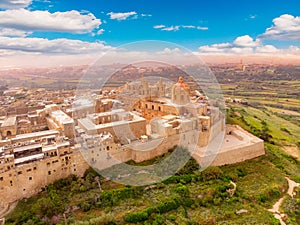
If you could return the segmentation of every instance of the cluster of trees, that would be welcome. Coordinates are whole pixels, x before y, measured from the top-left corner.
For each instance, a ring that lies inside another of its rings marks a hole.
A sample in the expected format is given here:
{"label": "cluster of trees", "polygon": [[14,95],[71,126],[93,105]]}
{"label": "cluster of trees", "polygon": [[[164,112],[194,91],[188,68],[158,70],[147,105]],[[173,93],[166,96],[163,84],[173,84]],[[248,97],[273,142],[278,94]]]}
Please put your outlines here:
{"label": "cluster of trees", "polygon": [[135,223],[141,222],[149,219],[149,218],[152,214],[157,213],[159,214],[169,212],[169,211],[177,209],[182,204],[179,198],[175,198],[167,201],[163,201],[157,205],[146,208],[140,211],[130,213],[125,216],[124,219],[126,222]]}
{"label": "cluster of trees", "polygon": [[[40,195],[36,197],[38,199],[29,204],[27,200],[23,200],[19,203],[21,210],[20,208],[20,213],[15,213],[12,217],[8,218],[7,223],[18,224],[23,224],[29,221],[33,222],[33,224],[45,224],[51,223],[54,217],[63,218],[63,214],[69,213],[73,210],[70,209],[69,200],[76,194],[85,192],[91,189],[94,189],[98,187],[97,179],[98,175],[96,172],[91,169],[88,169],[85,174],[83,178],[80,178],[75,175],[70,175],[69,177],[55,181],[53,184],[49,185],[42,191]],[[26,205],[26,207],[22,205]]]}

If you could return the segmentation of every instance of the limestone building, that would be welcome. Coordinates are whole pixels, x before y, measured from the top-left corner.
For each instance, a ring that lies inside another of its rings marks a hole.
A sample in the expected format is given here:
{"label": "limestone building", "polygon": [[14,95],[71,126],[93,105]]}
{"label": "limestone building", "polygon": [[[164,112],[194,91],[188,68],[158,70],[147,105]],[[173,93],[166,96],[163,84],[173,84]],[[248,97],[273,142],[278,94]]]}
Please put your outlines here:
{"label": "limestone building", "polygon": [[[2,206],[23,198],[29,197],[39,192],[42,188],[58,179],[66,177],[71,174],[82,176],[87,168],[91,165],[97,168],[105,169],[118,163],[133,160],[137,162],[148,160],[166,153],[177,145],[193,151],[192,156],[201,164],[205,164],[212,157],[211,165],[222,165],[234,163],[257,157],[264,154],[264,148],[263,141],[235,126],[226,126],[224,116],[218,107],[212,106],[207,99],[191,97],[191,90],[181,77],[176,84],[165,83],[162,79],[155,82],[149,82],[146,78],[142,77],[141,81],[126,84],[116,97],[96,96],[82,105],[78,104],[73,108],[51,104],[32,111],[25,110],[15,115],[9,115],[1,120],[0,133],[0,196],[2,201],[0,205],[0,212]],[[208,145],[214,140],[221,142],[221,151],[216,155],[206,151]],[[219,135],[226,133],[225,138]]]}

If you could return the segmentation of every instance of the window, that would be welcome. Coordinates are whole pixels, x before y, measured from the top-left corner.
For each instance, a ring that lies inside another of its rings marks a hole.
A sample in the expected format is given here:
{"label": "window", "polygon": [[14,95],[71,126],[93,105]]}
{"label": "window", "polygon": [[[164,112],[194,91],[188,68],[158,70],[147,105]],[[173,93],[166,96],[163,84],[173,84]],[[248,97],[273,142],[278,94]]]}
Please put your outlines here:
{"label": "window", "polygon": [[38,167],[33,167],[33,170],[36,170],[37,168]]}
{"label": "window", "polygon": [[29,180],[32,180],[32,177],[29,177]]}
{"label": "window", "polygon": [[51,171],[48,171],[48,175],[51,175]]}
{"label": "window", "polygon": [[0,177],[0,181],[3,181],[3,177]]}
{"label": "window", "polygon": [[27,172],[31,172],[32,170],[31,169],[27,169]]}
{"label": "window", "polygon": [[18,171],[18,175],[22,174],[22,171]]}

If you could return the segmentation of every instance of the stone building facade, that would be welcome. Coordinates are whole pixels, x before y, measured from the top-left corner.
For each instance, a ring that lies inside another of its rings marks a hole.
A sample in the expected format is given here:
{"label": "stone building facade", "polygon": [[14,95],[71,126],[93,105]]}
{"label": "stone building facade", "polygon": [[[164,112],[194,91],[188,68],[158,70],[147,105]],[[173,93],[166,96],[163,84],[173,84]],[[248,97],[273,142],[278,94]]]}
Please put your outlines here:
{"label": "stone building facade", "polygon": [[[137,162],[148,160],[166,153],[177,145],[189,149],[194,149],[193,157],[201,164],[213,157],[212,164],[217,166],[239,162],[265,154],[263,141],[238,127],[226,126],[224,116],[218,108],[191,98],[190,88],[181,77],[170,89],[161,79],[152,85],[143,77],[140,83],[126,84],[124,93],[119,95],[120,99],[97,99],[89,105],[64,110],[57,105],[53,104],[29,113],[8,116],[1,124],[0,157],[0,196],[3,204],[7,204],[23,198],[27,198],[39,192],[42,188],[58,179],[74,174],[81,176],[89,166],[105,169],[118,163],[133,160]],[[205,148],[210,142],[221,137],[222,146],[216,155],[205,154]]]}

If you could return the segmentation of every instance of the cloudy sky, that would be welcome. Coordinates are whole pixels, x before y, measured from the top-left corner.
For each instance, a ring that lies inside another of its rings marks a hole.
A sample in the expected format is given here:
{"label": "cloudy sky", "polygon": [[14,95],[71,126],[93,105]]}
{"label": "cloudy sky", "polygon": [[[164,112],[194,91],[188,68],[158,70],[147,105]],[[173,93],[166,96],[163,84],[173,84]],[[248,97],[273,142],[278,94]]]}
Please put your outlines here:
{"label": "cloudy sky", "polygon": [[198,54],[223,54],[242,55],[247,54],[300,55],[300,1],[292,0],[246,0],[217,0],[213,1],[191,0],[182,1],[166,0],[80,0],[0,0],[0,66],[7,66],[35,62],[37,58],[44,62],[48,59],[58,62],[84,55],[89,60],[95,55],[102,54],[130,42],[148,40],[158,40],[172,42],[182,46]]}

